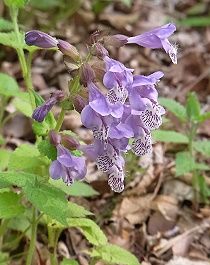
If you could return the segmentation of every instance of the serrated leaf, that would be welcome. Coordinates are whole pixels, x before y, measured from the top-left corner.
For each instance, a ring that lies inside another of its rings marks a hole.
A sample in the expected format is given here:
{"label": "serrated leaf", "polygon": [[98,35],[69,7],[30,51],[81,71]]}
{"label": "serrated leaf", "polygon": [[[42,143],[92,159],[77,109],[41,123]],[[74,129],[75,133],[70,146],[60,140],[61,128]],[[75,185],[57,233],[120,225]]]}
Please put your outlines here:
{"label": "serrated leaf", "polygon": [[54,186],[63,191],[68,195],[75,196],[86,197],[90,197],[96,195],[98,195],[98,192],[94,190],[91,186],[83,182],[78,182],[80,181],[74,182],[71,186],[67,186],[61,179],[57,180],[54,180],[50,179],[49,182]]}
{"label": "serrated leaf", "polygon": [[43,182],[43,178],[41,176],[33,174],[22,172],[13,172],[0,172],[0,187],[6,187],[10,186],[15,185],[22,188],[23,192],[28,200],[38,209],[44,213],[57,221],[63,225],[68,227],[68,219],[74,217],[84,217],[93,214],[88,211],[81,206],[74,203],[68,201],[64,192],[54,187],[48,183]]}
{"label": "serrated leaf", "polygon": [[10,7],[22,8],[30,1],[28,0],[4,0],[5,4]]}
{"label": "serrated leaf", "polygon": [[156,130],[152,132],[152,137],[153,135],[154,140],[163,142],[176,143],[182,143],[187,144],[188,142],[188,137],[186,135],[179,133],[175,131],[157,130]]}
{"label": "serrated leaf", "polygon": [[199,101],[195,93],[190,93],[187,98],[186,109],[187,115],[190,120],[198,122],[200,118],[201,113],[201,109]]}
{"label": "serrated leaf", "polygon": [[50,140],[41,140],[43,141],[39,142],[38,147],[39,152],[43,155],[48,157],[51,160],[56,160],[57,156],[57,151],[55,147],[48,141]]}
{"label": "serrated leaf", "polygon": [[0,149],[0,171],[1,171],[5,170],[8,166],[9,159],[11,154],[11,151],[3,149]]}
{"label": "serrated leaf", "polygon": [[165,97],[160,97],[159,100],[160,104],[165,107],[165,108],[171,112],[178,118],[182,121],[186,121],[187,118],[186,111],[185,107],[178,102],[172,99],[164,98]]}
{"label": "serrated leaf", "polygon": [[0,31],[8,31],[13,30],[13,26],[12,22],[1,17],[0,18]]}
{"label": "serrated leaf", "polygon": [[25,193],[28,200],[38,209],[47,215],[59,222],[63,225],[67,225],[67,222],[68,218],[75,217],[85,217],[86,215],[90,215],[91,213],[83,208],[83,207],[71,202],[68,202],[66,198],[65,197],[65,193],[58,189],[48,184],[44,183],[41,184],[37,183],[35,185],[31,185],[27,184],[23,189],[24,193]]}
{"label": "serrated leaf", "polygon": [[24,144],[22,145],[21,145],[17,148],[15,150],[11,155],[9,161],[8,169],[11,171],[13,170],[22,171],[28,172],[36,174],[45,175],[46,173],[46,168],[49,164],[49,160],[45,157],[41,156],[36,146],[29,144]]}
{"label": "serrated leaf", "polygon": [[210,141],[205,140],[203,141],[197,141],[193,142],[193,146],[195,150],[203,154],[204,155],[209,156],[210,158]]}
{"label": "serrated leaf", "polygon": [[107,239],[105,235],[98,225],[93,221],[89,219],[85,218],[71,218],[69,219],[68,220],[68,227],[74,227],[80,229],[81,231],[89,242],[94,245],[97,246],[106,245],[107,243]]}
{"label": "serrated leaf", "polygon": [[20,203],[20,196],[13,192],[3,192],[5,193],[0,193],[0,218],[8,219],[18,215],[24,212],[24,208]]}
{"label": "serrated leaf", "polygon": [[13,101],[13,103],[16,109],[25,115],[25,116],[30,117],[31,117],[33,112],[30,101],[30,97],[28,93],[24,92],[19,92],[16,96]]}
{"label": "serrated leaf", "polygon": [[[19,92],[19,88],[17,83],[15,79],[12,77],[6,74],[2,73],[0,73],[0,94],[6,96],[10,97],[11,96],[16,96]],[[0,41],[1,43],[1,38]]]}
{"label": "serrated leaf", "polygon": [[178,152],[176,155],[176,175],[179,176],[184,175],[186,173],[191,172],[194,168],[194,163],[195,163],[192,157],[191,157],[189,152]]}
{"label": "serrated leaf", "polygon": [[93,249],[92,253],[91,254],[92,257],[100,258],[101,259],[109,264],[131,265],[140,265],[140,264],[137,258],[132,254],[126,250],[118,246],[110,244],[107,244],[107,245]]}
{"label": "serrated leaf", "polygon": [[[34,186],[37,181],[41,181],[42,177],[33,174],[22,172],[8,171],[6,172],[0,172],[0,187],[9,187],[14,185],[19,187],[23,187],[28,185],[28,183]],[[39,178],[38,180],[36,179]]]}

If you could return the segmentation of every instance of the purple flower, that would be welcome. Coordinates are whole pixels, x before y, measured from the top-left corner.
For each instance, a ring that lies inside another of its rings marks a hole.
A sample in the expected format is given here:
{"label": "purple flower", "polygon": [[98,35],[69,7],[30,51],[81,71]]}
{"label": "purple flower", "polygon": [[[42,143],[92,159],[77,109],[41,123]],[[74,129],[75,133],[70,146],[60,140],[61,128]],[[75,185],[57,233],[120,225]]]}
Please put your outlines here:
{"label": "purple flower", "polygon": [[71,185],[74,181],[75,180],[80,180],[84,178],[86,174],[87,170],[86,166],[85,159],[84,157],[77,157],[71,154],[66,148],[59,144],[57,147],[57,160],[53,161],[49,169],[50,175],[54,180],[62,178],[63,180],[67,185]]}
{"label": "purple flower", "polygon": [[42,122],[45,118],[48,113],[52,108],[55,104],[63,98],[63,92],[59,91],[58,91],[55,93],[47,100],[41,105],[36,108],[33,113],[32,116],[33,119],[39,122]]}
{"label": "purple flower", "polygon": [[168,55],[169,53],[169,55],[171,59],[174,64],[177,64],[177,50],[176,46],[174,46],[168,41],[168,37],[173,34],[176,29],[175,25],[171,23],[158,27],[152,30],[139,35],[132,37],[127,38],[127,43],[134,43],[144,47],[147,47],[152,49],[163,48]]}
{"label": "purple flower", "polygon": [[33,45],[42,48],[50,48],[57,47],[58,41],[57,39],[43,32],[36,30],[31,30],[25,34],[25,41],[27,45],[31,46]]}
{"label": "purple flower", "polygon": [[105,56],[104,59],[105,64],[106,68],[106,72],[104,75],[103,82],[106,87],[106,88],[111,89],[114,87],[119,86],[125,87],[133,83],[133,77],[132,72],[135,70],[128,68],[126,68],[122,63],[107,56]]}
{"label": "purple flower", "polygon": [[131,113],[137,115],[149,107],[151,107],[153,103],[157,103],[158,95],[158,93],[156,89],[155,90],[155,85],[163,75],[163,73],[159,71],[147,76],[141,76],[143,75],[134,76],[134,81],[130,90],[129,99],[130,104],[132,109]]}

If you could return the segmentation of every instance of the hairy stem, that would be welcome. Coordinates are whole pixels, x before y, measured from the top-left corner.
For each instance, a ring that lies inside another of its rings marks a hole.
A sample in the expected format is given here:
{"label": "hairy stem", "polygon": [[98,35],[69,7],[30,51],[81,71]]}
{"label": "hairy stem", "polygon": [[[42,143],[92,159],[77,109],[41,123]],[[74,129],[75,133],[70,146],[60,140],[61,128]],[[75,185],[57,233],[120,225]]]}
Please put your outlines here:
{"label": "hairy stem", "polygon": [[33,213],[31,225],[31,237],[30,244],[28,252],[26,261],[26,265],[31,265],[32,263],[32,261],[35,249],[36,239],[37,227],[36,214],[36,210],[34,206],[33,209]]}
{"label": "hairy stem", "polygon": [[18,9],[11,7],[10,10],[11,17],[13,24],[14,30],[16,37],[17,43],[18,41],[19,46],[16,50],[18,55],[18,57],[23,75],[24,80],[29,94],[30,98],[31,105],[33,109],[36,107],[33,94],[33,88],[31,76],[31,64],[32,52],[29,52],[29,57],[28,55],[29,61],[27,64],[26,60],[23,47],[22,46],[21,36],[20,33],[17,19],[18,15]]}
{"label": "hairy stem", "polygon": [[56,249],[57,244],[60,232],[59,231],[59,230],[52,227],[48,226],[48,237],[49,243],[50,259],[50,264],[53,265],[58,265]]}
{"label": "hairy stem", "polygon": [[55,131],[59,132],[63,123],[64,118],[65,114],[65,110],[63,109],[61,109],[61,111],[59,115],[55,129]]}

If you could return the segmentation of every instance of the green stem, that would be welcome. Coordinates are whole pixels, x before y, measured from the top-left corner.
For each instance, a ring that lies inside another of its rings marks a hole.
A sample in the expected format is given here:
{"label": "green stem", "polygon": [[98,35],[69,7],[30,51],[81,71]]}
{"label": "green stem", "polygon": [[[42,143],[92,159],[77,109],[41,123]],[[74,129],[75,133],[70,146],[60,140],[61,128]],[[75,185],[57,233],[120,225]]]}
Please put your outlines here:
{"label": "green stem", "polygon": [[50,259],[50,264],[53,265],[58,265],[56,249],[57,244],[60,232],[59,231],[59,230],[54,228],[50,226],[48,226],[48,237],[49,243]]}
{"label": "green stem", "polygon": [[59,115],[55,129],[56,132],[59,132],[63,123],[64,118],[65,114],[65,110],[63,109],[61,109],[61,111]]}
{"label": "green stem", "polygon": [[2,247],[3,241],[3,236],[7,229],[7,224],[8,226],[9,219],[5,219],[1,221],[0,230],[0,252]]}
{"label": "green stem", "polygon": [[[190,157],[190,162],[193,164],[194,164],[195,160],[193,146],[193,142],[196,135],[197,130],[198,126],[198,125],[193,122],[190,123],[189,136],[189,141],[188,146]],[[193,169],[192,172],[192,184],[194,188],[195,206],[195,208],[198,200],[198,175],[196,171],[196,169]],[[194,166],[195,165],[191,165],[191,169],[192,168],[194,168]]]}
{"label": "green stem", "polygon": [[21,47],[22,45],[21,37],[19,29],[17,20],[18,14],[18,9],[11,7],[10,10],[11,17],[13,24],[14,30],[19,47],[16,49],[18,56],[23,76],[30,98],[31,105],[33,109],[36,107],[33,94],[33,88],[31,76],[31,64],[32,52],[29,52],[29,61],[27,64],[23,48]]}
{"label": "green stem", "polygon": [[34,206],[33,209],[33,213],[31,225],[31,237],[30,244],[27,257],[26,261],[26,265],[31,265],[32,263],[32,261],[35,249],[36,239],[37,227],[36,214],[36,210]]}

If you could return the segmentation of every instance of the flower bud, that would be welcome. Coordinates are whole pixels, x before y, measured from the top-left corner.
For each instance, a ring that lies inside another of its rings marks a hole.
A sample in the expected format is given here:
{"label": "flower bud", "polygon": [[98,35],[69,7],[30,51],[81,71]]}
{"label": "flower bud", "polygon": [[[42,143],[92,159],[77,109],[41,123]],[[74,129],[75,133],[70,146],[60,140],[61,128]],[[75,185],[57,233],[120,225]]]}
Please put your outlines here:
{"label": "flower bud", "polygon": [[74,61],[78,61],[80,57],[78,50],[74,46],[67,42],[63,40],[60,40],[59,38],[57,45],[59,49],[64,55],[68,56],[74,60]]}
{"label": "flower bud", "polygon": [[56,132],[53,130],[52,129],[49,133],[49,139],[51,144],[55,146],[56,146],[61,143],[61,135]]}
{"label": "flower bud", "polygon": [[43,32],[36,30],[31,30],[25,34],[25,41],[27,45],[31,46],[33,45],[42,48],[50,48],[57,47],[58,41],[57,39]]}
{"label": "flower bud", "polygon": [[73,97],[73,103],[74,107],[77,112],[81,113],[83,109],[87,104],[87,102],[82,96],[78,95],[77,95]]}
{"label": "flower bud", "polygon": [[89,83],[95,80],[95,73],[91,66],[89,64],[85,64],[83,65],[82,65],[81,69],[81,73],[80,80],[82,84],[86,87],[88,83]]}
{"label": "flower bud", "polygon": [[62,135],[61,137],[61,141],[63,146],[70,150],[75,150],[79,147],[80,143],[74,138],[72,136],[66,135]]}
{"label": "flower bud", "polygon": [[48,113],[56,103],[62,101],[64,99],[64,95],[62,91],[56,91],[52,96],[41,105],[36,108],[33,112],[32,117],[33,119],[39,122],[43,122],[43,121]]}
{"label": "flower bud", "polygon": [[117,48],[124,46],[127,42],[128,37],[124,35],[118,34],[116,34],[116,35],[104,37],[104,42],[105,46],[110,46],[119,47]]}
{"label": "flower bud", "polygon": [[93,56],[94,55],[98,57],[103,59],[104,57],[109,55],[109,53],[104,46],[100,43],[96,43],[94,47],[95,48],[93,52]]}

